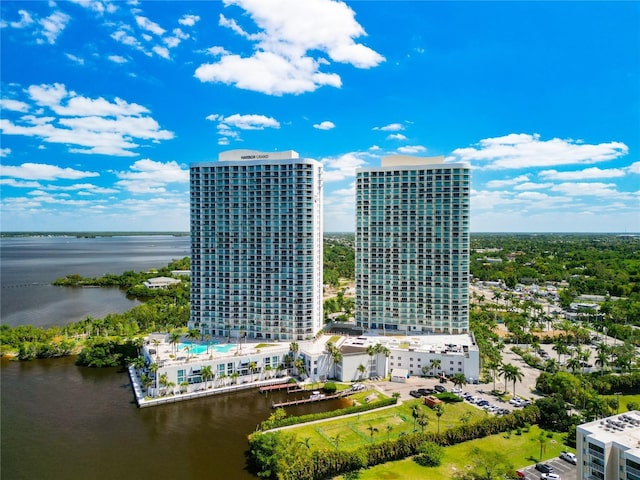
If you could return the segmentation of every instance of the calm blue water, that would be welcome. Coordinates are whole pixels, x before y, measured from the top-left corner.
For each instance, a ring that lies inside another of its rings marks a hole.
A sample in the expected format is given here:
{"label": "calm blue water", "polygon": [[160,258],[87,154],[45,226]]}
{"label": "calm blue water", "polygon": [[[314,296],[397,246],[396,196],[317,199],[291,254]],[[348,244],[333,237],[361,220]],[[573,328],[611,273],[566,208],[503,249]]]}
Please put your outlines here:
{"label": "calm blue water", "polygon": [[106,273],[120,274],[126,271],[141,271],[164,266],[172,260],[189,256],[190,240],[188,236],[179,237],[165,236],[124,236],[87,238],[65,237],[0,237],[0,323],[12,326],[27,324],[38,326],[63,325],[89,317],[100,318],[110,313],[121,313],[138,304],[137,300],[129,299],[118,289],[53,287],[51,282],[68,274],[78,274],[82,276],[98,277]]}
{"label": "calm blue water", "polygon": [[[207,344],[200,344],[192,342],[184,342],[178,344],[178,350],[181,351],[185,350],[187,347],[191,347],[191,354],[201,354],[207,352]],[[210,351],[214,351],[220,353],[227,353],[237,346],[233,344],[212,344],[208,347]]]}

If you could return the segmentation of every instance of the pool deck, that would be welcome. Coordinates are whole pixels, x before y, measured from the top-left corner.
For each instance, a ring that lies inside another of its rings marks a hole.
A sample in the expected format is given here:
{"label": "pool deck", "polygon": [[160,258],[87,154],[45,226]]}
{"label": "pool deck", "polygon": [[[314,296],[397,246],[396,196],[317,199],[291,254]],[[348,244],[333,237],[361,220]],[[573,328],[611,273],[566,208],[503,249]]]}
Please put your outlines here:
{"label": "pool deck", "polygon": [[[205,360],[210,360],[269,352],[270,350],[279,351],[290,346],[290,342],[282,342],[272,341],[268,342],[246,341],[237,343],[233,341],[229,342],[227,338],[214,337],[211,341],[211,345],[208,352],[206,350],[206,343],[201,341],[190,341],[182,338],[179,344],[181,344],[189,342],[200,347],[205,347],[205,350],[199,353],[189,352],[185,351],[184,347],[178,348],[167,341],[166,335],[150,335],[151,340],[144,348],[148,350],[152,349],[156,352],[148,355],[161,367],[184,364],[194,362],[196,363]],[[230,347],[225,352],[219,351],[214,347],[217,345]],[[159,343],[155,344],[152,339],[157,339]],[[258,345],[264,345],[260,348],[257,348]]]}
{"label": "pool deck", "polygon": [[246,383],[235,384],[231,385],[213,388],[212,386],[206,387],[204,385],[196,391],[181,393],[172,393],[163,397],[149,398],[144,396],[141,381],[137,371],[133,366],[129,366],[128,371],[136,402],[139,408],[142,408],[183,401],[203,397],[233,392],[240,390],[255,389],[266,386],[283,384],[288,383],[291,377],[288,376]]}

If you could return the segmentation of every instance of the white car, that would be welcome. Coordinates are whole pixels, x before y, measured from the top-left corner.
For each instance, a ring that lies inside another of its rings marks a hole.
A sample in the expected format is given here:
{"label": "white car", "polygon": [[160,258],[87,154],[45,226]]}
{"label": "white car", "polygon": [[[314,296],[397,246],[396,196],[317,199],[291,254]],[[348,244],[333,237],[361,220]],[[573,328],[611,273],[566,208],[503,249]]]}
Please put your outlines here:
{"label": "white car", "polygon": [[577,463],[577,459],[576,455],[570,452],[562,451],[560,454],[560,458],[574,465],[578,464]]}
{"label": "white car", "polygon": [[543,473],[540,478],[540,480],[561,480],[561,478],[558,474],[554,473]]}

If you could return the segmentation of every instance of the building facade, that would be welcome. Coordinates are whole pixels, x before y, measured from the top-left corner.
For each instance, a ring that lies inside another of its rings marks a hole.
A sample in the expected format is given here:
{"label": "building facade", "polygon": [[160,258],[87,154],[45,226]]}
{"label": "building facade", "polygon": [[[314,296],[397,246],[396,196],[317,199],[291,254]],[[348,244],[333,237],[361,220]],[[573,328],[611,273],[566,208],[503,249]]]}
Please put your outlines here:
{"label": "building facade", "polygon": [[470,170],[467,164],[445,164],[442,157],[427,158],[394,156],[383,158],[381,167],[357,169],[356,179],[356,324],[369,332],[387,332],[461,334],[469,331],[468,308],[469,268],[469,220]]}
{"label": "building facade", "polygon": [[322,327],[322,169],[318,161],[300,158],[295,151],[269,153],[246,150],[234,150],[221,153],[217,162],[194,163],[190,168],[191,206],[191,310],[189,327],[199,329],[202,334],[223,337],[245,337],[269,340],[300,340],[312,338]]}
{"label": "building facade", "polygon": [[576,436],[577,480],[640,480],[640,412],[636,411],[635,410],[577,426]]}

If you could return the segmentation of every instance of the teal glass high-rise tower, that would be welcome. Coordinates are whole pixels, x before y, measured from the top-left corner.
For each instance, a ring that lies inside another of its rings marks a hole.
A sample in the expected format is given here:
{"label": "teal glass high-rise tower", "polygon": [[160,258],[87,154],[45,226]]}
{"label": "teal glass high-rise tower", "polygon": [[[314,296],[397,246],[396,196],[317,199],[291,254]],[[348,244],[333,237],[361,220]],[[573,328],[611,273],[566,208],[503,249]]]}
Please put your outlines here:
{"label": "teal glass high-rise tower", "polygon": [[357,169],[356,178],[356,324],[368,331],[424,334],[431,333],[452,334],[467,333],[469,329],[468,295],[469,290],[469,219],[470,171],[467,164],[448,164],[443,162],[443,157],[423,158],[407,156],[390,156],[382,159],[381,167]]}
{"label": "teal glass high-rise tower", "polygon": [[189,327],[198,329],[204,335],[231,337],[245,336],[268,340],[302,340],[312,338],[322,327],[322,169],[319,161],[302,159],[293,151],[267,153],[248,150],[234,150],[221,153],[217,162],[192,163],[190,170],[191,206],[191,308]]}

